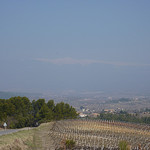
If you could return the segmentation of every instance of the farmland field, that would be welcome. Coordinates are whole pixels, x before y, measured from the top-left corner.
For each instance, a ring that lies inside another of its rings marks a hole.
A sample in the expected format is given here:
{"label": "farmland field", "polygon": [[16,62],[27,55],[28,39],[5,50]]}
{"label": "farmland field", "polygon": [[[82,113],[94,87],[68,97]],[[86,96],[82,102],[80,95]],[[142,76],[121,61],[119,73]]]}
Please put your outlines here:
{"label": "farmland field", "polygon": [[77,119],[75,120],[67,120],[55,121],[47,123],[42,124],[38,127],[31,130],[26,130],[11,134],[5,135],[0,137],[0,149],[4,150],[10,148],[14,150],[18,147],[22,148],[22,150],[57,150],[66,149],[65,144],[66,140],[73,140],[75,143],[73,150],[79,150],[83,149],[88,150],[119,150],[119,145],[120,141],[127,141],[129,150],[150,150],[150,126],[148,125],[135,124],[119,122],[99,120],[85,120]]}
{"label": "farmland field", "polygon": [[150,126],[146,125],[137,124],[125,123],[109,121],[97,120],[66,120],[62,121],[52,122],[51,127],[49,130],[49,135],[53,141],[53,145],[56,149],[60,149],[58,148],[63,147],[63,141],[71,139],[75,141],[76,145],[76,147],[84,147],[96,149],[103,149],[104,147],[110,149],[118,149],[119,142],[121,141],[125,141],[128,143],[128,147],[131,149],[142,149],[149,150],[150,148]]}

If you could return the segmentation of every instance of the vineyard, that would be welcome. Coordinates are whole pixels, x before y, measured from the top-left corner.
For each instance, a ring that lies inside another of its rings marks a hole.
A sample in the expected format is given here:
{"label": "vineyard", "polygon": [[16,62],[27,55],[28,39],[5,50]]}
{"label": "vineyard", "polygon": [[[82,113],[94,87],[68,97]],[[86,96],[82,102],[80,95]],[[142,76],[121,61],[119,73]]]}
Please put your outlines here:
{"label": "vineyard", "polygon": [[128,148],[132,150],[149,150],[150,148],[150,126],[148,125],[135,124],[118,122],[111,121],[97,120],[60,120],[62,121],[58,121],[50,123],[49,126],[48,136],[51,143],[51,148],[49,149],[59,149],[64,147],[64,141],[68,140],[72,140],[75,141],[75,145],[74,149],[92,149],[94,150],[99,149],[101,150],[106,149],[113,150],[117,150],[120,141],[126,141],[128,144]]}

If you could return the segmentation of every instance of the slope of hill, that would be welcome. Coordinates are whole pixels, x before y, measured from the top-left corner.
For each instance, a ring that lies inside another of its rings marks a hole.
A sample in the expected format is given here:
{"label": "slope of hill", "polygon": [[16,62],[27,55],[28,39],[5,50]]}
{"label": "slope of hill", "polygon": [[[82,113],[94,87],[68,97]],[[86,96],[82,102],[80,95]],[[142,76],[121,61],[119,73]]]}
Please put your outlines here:
{"label": "slope of hill", "polygon": [[9,145],[12,150],[16,150],[12,148],[16,146],[23,150],[43,150],[47,149],[54,150],[58,150],[67,149],[66,141],[73,140],[75,143],[73,150],[79,150],[83,149],[88,150],[119,150],[122,143],[126,143],[126,150],[131,149],[129,150],[142,149],[150,149],[150,126],[143,125],[137,124],[125,123],[117,122],[113,122],[101,120],[97,121],[98,120],[83,120],[77,119],[75,120],[67,120],[55,121],[47,123],[42,124],[38,127],[28,131],[23,131],[16,133],[13,135],[7,135],[4,137],[0,136],[0,149],[7,150]]}

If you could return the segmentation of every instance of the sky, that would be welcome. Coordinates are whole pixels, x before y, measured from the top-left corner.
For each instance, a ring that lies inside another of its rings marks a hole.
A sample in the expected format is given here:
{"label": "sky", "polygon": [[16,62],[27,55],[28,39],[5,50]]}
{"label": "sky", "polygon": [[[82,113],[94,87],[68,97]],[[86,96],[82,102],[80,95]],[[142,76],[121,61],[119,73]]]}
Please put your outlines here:
{"label": "sky", "polygon": [[77,0],[73,1],[67,0],[46,0],[42,1],[38,0],[28,0],[24,1],[14,0],[1,0],[0,3],[0,91],[16,91],[33,92],[56,91],[71,90],[86,91],[122,91],[139,92],[150,91],[150,6],[150,0],[106,0]]}

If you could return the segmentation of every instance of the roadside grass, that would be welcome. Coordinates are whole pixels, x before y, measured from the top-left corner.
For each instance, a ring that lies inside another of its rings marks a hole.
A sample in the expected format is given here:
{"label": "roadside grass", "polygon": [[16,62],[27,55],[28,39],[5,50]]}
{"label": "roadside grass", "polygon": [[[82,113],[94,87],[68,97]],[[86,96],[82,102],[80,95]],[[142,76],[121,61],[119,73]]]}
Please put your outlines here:
{"label": "roadside grass", "polygon": [[16,150],[34,150],[32,149],[36,150],[38,147],[42,147],[42,143],[39,132],[43,132],[41,131],[46,130],[48,131],[49,123],[44,123],[42,124],[38,127],[36,128],[23,130],[13,133],[0,136],[0,150],[9,150],[7,149]]}
{"label": "roadside grass", "polygon": [[5,150],[10,149],[14,150],[17,149],[15,150],[19,149],[17,150],[21,149],[23,150],[24,149],[28,149],[28,150],[32,149],[33,145],[33,138],[35,130],[36,129],[32,129],[28,130],[24,130],[9,134],[0,136],[0,150]]}

